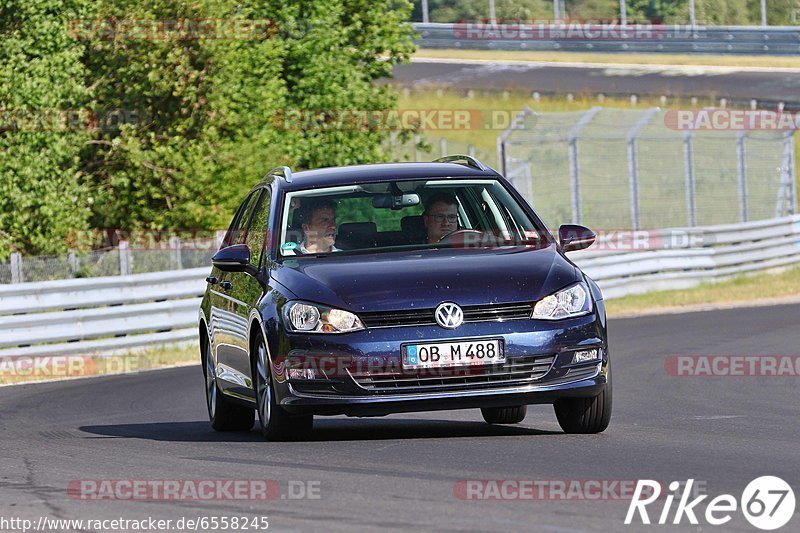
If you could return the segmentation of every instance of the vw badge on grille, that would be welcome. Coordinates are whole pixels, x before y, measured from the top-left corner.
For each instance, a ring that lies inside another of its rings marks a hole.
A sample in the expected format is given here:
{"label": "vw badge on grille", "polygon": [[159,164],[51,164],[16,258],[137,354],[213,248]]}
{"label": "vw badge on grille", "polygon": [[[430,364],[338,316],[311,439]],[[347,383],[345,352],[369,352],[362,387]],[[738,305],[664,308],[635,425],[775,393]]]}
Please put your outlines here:
{"label": "vw badge on grille", "polygon": [[441,327],[449,329],[454,329],[460,326],[463,322],[463,318],[464,318],[462,309],[456,303],[445,302],[438,306],[435,311],[435,317],[437,322]]}

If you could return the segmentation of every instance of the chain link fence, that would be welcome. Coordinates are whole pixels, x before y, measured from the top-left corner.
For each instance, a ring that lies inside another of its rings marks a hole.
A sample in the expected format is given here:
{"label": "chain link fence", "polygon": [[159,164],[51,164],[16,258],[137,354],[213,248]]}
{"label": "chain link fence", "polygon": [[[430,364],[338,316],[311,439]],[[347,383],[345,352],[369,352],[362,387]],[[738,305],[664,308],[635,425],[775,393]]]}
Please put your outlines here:
{"label": "chain link fence", "polygon": [[471,143],[444,137],[425,135],[416,135],[404,142],[400,141],[399,137],[393,133],[389,137],[387,148],[392,160],[401,162],[408,161],[418,162],[431,160],[453,154],[469,155],[478,159],[491,167],[498,168],[498,158],[496,153],[487,151]]}
{"label": "chain link fence", "polygon": [[66,257],[48,256],[23,256],[17,253],[12,253],[9,262],[0,264],[0,284],[43,281],[60,279],[102,277],[197,268],[211,265],[211,257],[217,249],[183,249],[179,242],[172,244],[172,249],[129,249],[125,245],[116,248],[79,253],[70,252]]}
{"label": "chain link fence", "polygon": [[682,128],[676,120],[676,112],[653,108],[642,111],[595,107],[585,112],[537,113],[527,107],[517,115],[514,125],[503,133],[498,141],[502,171],[532,204],[548,224],[577,223],[603,229],[649,229],[734,223],[785,216],[796,212],[797,198],[794,153],[794,129],[752,130],[743,129],[717,130]]}

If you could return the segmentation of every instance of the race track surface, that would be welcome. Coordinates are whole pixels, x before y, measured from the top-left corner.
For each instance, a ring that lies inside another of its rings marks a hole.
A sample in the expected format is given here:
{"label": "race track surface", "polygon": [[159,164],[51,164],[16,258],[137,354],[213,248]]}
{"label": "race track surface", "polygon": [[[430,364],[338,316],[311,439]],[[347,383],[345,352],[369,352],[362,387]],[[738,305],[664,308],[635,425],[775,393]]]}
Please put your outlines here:
{"label": "race track surface", "polygon": [[[614,414],[609,429],[600,435],[580,436],[562,434],[550,406],[530,407],[526,420],[516,427],[492,427],[483,422],[477,410],[397,415],[376,419],[318,418],[311,440],[291,443],[265,443],[255,431],[245,434],[217,434],[208,427],[200,365],[131,375],[0,388],[0,517],[161,518],[244,515],[269,517],[270,530],[365,531],[383,527],[414,530],[581,531],[698,531],[697,526],[623,526],[628,501],[475,501],[456,498],[453,486],[460,480],[635,480],[647,477],[665,482],[695,478],[712,496],[728,492],[738,497],[749,480],[768,474],[781,476],[800,493],[800,377],[675,377],[664,369],[665,358],[673,354],[720,355],[796,355],[800,342],[800,304],[612,320],[610,324],[610,349],[614,379]],[[279,481],[284,497],[288,481],[319,482],[319,499],[275,499],[268,501],[86,501],[67,496],[70,481],[87,479],[267,479]],[[724,531],[757,531],[737,512]],[[796,513],[787,530],[797,531],[800,521]],[[655,521],[661,505],[650,514]]]}
{"label": "race track surface", "polygon": [[787,69],[775,71],[746,71],[734,68],[675,67],[608,65],[596,67],[517,62],[464,62],[457,60],[416,60],[411,64],[395,66],[393,80],[401,85],[418,88],[433,87],[449,87],[459,89],[492,90],[522,90],[547,94],[575,94],[638,95],[698,97],[704,106],[710,98],[726,98],[730,101],[746,103],[752,98],[764,103],[784,102],[787,109],[797,109],[800,105],[800,71]]}

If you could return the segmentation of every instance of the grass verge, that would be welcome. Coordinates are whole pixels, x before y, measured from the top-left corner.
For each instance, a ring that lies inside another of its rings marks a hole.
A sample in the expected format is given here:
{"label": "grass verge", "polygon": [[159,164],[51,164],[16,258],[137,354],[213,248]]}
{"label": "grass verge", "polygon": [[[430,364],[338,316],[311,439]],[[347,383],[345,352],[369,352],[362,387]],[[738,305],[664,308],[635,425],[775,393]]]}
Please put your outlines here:
{"label": "grass verge", "polygon": [[606,302],[607,313],[609,317],[656,313],[660,311],[668,311],[689,310],[693,307],[700,308],[704,306],[728,306],[750,302],[771,303],[780,303],[780,300],[787,300],[794,296],[800,299],[800,266],[775,273],[769,272],[752,275],[743,275],[724,281],[713,283],[704,283],[694,288],[682,290],[658,291],[612,299]]}
{"label": "grass verge", "polygon": [[419,49],[414,56],[422,58],[465,59],[509,60],[541,62],[555,62],[625,64],[692,66],[743,67],[778,68],[800,68],[800,57],[794,56],[710,55],[656,54],[571,52],[551,51],[514,51],[492,50],[436,49]]}
{"label": "grass verge", "polygon": [[67,355],[36,357],[8,357],[0,358],[0,385],[97,376],[127,373],[194,363],[200,365],[197,346],[187,343],[182,345],[162,346],[131,351],[125,353],[106,356],[92,355]]}

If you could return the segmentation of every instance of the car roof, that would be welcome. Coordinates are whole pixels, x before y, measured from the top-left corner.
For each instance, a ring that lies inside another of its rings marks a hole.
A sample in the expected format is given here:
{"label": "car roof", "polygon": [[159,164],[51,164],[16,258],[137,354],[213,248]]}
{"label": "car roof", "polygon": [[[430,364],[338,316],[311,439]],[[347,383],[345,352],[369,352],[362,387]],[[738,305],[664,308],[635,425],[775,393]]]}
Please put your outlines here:
{"label": "car roof", "polygon": [[302,171],[293,173],[291,183],[280,178],[280,187],[286,191],[301,190],[310,188],[357,184],[392,179],[400,181],[417,179],[454,177],[461,178],[496,178],[500,175],[491,168],[484,170],[456,163],[408,162],[333,167]]}

